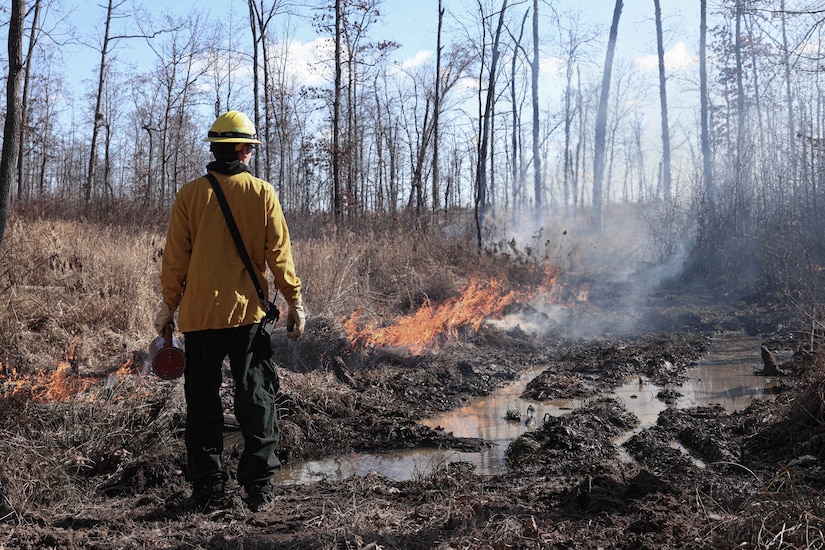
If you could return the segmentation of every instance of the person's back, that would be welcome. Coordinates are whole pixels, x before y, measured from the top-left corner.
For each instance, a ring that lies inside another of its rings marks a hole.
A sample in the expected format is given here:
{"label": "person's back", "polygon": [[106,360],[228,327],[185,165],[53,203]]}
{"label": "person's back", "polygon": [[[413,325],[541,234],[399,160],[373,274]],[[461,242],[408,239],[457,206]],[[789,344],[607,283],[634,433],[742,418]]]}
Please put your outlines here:
{"label": "person's back", "polygon": [[[270,301],[267,295],[266,266],[273,272],[275,287],[288,303],[287,326],[288,338],[300,338],[305,322],[300,282],[295,272],[288,229],[277,197],[272,186],[248,173],[249,161],[258,142],[252,122],[242,112],[230,111],[219,116],[207,135],[215,161],[207,165],[208,175],[185,184],[177,195],[170,221],[161,274],[163,300],[155,319],[156,331],[163,332],[179,308],[178,324],[185,337],[186,366],[184,387],[187,406],[186,435],[187,459],[186,477],[194,487],[186,506],[198,510],[227,506],[224,487],[229,475],[223,470],[223,406],[220,396],[223,360],[228,356],[235,385],[234,408],[245,442],[237,473],[237,482],[245,488],[249,505],[254,511],[272,500],[273,475],[281,468],[275,450],[279,437],[276,403],[279,381],[268,333],[260,330]],[[246,267],[228,225],[230,215],[237,226],[243,252],[249,256],[252,274]],[[230,214],[225,215],[218,201],[217,190],[224,194]]]}
{"label": "person's back", "polygon": [[[181,294],[178,327],[182,332],[247,325],[260,321],[263,315],[254,286],[237,251],[220,206],[208,180],[203,176],[184,185],[178,194],[168,236],[181,242],[167,242],[165,261],[171,253],[170,270],[164,270],[161,284],[175,294]],[[275,277],[275,285],[289,303],[300,293],[300,283],[294,271],[288,230],[275,192],[271,185],[247,173],[227,174],[218,172],[216,163],[210,163],[210,171],[221,185],[260,284],[266,286],[265,271],[268,262]],[[186,264],[186,256],[173,262],[177,250],[185,251],[187,247],[191,247]],[[174,298],[164,295],[164,301]],[[184,270],[187,278],[182,282]],[[188,292],[183,293],[184,283]]]}

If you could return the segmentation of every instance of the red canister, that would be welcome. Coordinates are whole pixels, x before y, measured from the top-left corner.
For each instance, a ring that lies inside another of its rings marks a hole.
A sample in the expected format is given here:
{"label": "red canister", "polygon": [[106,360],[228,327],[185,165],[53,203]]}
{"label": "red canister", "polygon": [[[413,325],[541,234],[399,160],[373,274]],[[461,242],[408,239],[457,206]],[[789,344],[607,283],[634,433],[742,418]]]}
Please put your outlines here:
{"label": "red canister", "polygon": [[172,323],[166,325],[164,336],[159,336],[154,339],[150,346],[150,353],[152,368],[153,372],[159,377],[165,380],[170,380],[178,378],[182,375],[186,365],[186,358],[181,344],[172,334]]}

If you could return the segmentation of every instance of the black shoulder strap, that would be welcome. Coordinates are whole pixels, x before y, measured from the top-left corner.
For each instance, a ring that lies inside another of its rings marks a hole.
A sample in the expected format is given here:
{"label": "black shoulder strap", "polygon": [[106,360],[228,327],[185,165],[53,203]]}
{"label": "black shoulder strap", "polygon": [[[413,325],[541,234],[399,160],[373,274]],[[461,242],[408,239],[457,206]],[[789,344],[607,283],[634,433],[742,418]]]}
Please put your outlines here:
{"label": "black shoulder strap", "polygon": [[254,284],[261,303],[265,311],[268,311],[269,307],[262,288],[258,280],[242,240],[237,226],[221,187],[217,179],[214,175],[207,173],[206,176],[212,186],[222,210],[229,229],[237,248],[239,254]]}

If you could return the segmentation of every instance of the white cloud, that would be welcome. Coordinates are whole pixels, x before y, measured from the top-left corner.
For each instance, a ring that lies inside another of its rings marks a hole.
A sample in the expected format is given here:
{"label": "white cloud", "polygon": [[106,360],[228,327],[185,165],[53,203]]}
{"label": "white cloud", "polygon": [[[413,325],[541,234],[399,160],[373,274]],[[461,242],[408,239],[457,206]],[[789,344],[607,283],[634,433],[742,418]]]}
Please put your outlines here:
{"label": "white cloud", "polygon": [[317,38],[310,42],[291,41],[288,47],[288,60],[286,66],[286,71],[299,85],[316,86],[326,82],[330,79],[325,73],[330,71],[328,60],[332,59],[332,47],[331,40],[327,38]]}
{"label": "white cloud", "polygon": [[[698,65],[698,56],[691,54],[687,49],[685,42],[678,42],[669,50],[665,52],[665,67],[668,72],[679,72]],[[658,70],[658,57],[656,54],[638,57],[634,61],[634,65],[644,71],[654,71]]]}
{"label": "white cloud", "polygon": [[541,76],[549,76],[557,74],[564,68],[564,60],[559,57],[547,57],[540,60],[539,64]]}
{"label": "white cloud", "polygon": [[429,60],[433,58],[433,51],[424,49],[426,50],[418,50],[413,56],[408,57],[401,62],[401,67],[404,69],[413,69],[425,65]]}

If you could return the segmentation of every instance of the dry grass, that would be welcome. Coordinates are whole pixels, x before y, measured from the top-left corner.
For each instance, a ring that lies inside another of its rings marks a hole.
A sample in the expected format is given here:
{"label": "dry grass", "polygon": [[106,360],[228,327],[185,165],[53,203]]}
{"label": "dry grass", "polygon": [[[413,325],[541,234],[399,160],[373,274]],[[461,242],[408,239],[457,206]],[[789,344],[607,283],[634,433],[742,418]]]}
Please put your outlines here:
{"label": "dry grass", "polygon": [[[48,370],[72,350],[74,364],[97,371],[111,369],[131,358],[132,353],[144,350],[153,336],[151,322],[160,296],[159,277],[166,222],[148,214],[143,224],[132,211],[122,223],[68,217],[52,205],[36,208],[29,205],[25,211],[12,211],[4,239],[0,264],[0,363],[25,371]],[[438,301],[454,294],[470,276],[492,277],[509,268],[499,256],[477,253],[472,243],[471,217],[457,213],[448,221],[399,218],[349,223],[340,228],[322,216],[309,218],[290,217],[295,261],[304,286],[305,302],[310,316],[337,320],[360,308],[363,321],[394,316],[415,309],[428,300]]]}
{"label": "dry grass", "polygon": [[[339,228],[329,224],[319,228],[316,220],[290,219],[296,265],[304,286],[305,297],[313,314],[333,318],[349,315],[359,306],[366,316],[392,316],[417,308],[427,299],[438,301],[454,294],[471,273],[495,272],[495,261],[474,251],[468,225],[471,220],[457,216],[454,224],[441,223],[437,225],[413,218],[365,221]],[[447,225],[460,227],[457,235],[447,236]]]}
{"label": "dry grass", "polygon": [[166,456],[167,460],[158,462],[158,466],[172,469],[174,462],[173,457],[182,451],[173,430],[175,411],[181,410],[182,388],[160,383],[150,378],[112,374],[100,383],[64,402],[39,403],[25,399],[5,398],[0,401],[0,454],[5,460],[0,486],[7,495],[11,495],[20,514],[42,505],[55,505],[82,501],[92,492],[111,490],[119,481],[124,468],[133,457]]}
{"label": "dry grass", "polygon": [[19,216],[12,216],[5,235],[0,263],[0,346],[3,354],[0,361],[21,370],[48,369],[72,347],[77,363],[95,369],[111,367],[128,359],[132,350],[143,349],[151,333],[151,320],[158,298],[158,276],[161,242],[157,232],[144,229],[110,226],[89,222],[46,219],[30,219]]}

